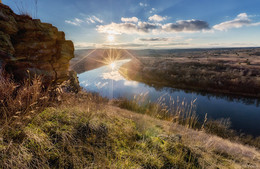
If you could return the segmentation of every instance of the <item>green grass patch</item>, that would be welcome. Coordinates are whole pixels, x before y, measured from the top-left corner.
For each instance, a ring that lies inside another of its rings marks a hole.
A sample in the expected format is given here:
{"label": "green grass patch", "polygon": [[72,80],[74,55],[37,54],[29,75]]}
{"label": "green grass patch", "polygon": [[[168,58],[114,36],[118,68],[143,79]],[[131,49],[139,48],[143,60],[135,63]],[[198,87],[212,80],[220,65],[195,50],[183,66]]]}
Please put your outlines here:
{"label": "green grass patch", "polygon": [[[13,147],[8,147],[9,142],[6,140],[0,143],[1,152],[0,157],[1,168],[9,167],[26,168],[84,168],[88,167],[101,168],[109,167],[110,168],[167,168],[171,167],[178,168],[200,168],[196,154],[179,142],[174,142],[167,137],[161,138],[163,131],[160,127],[150,124],[146,127],[142,127],[142,121],[135,122],[131,120],[120,117],[110,117],[105,110],[100,110],[87,112],[83,110],[71,108],[65,108],[61,109],[57,108],[47,108],[26,126],[16,131],[16,134],[8,134],[10,140],[14,137],[20,137],[20,142],[11,145]],[[17,155],[14,157],[10,155]]]}

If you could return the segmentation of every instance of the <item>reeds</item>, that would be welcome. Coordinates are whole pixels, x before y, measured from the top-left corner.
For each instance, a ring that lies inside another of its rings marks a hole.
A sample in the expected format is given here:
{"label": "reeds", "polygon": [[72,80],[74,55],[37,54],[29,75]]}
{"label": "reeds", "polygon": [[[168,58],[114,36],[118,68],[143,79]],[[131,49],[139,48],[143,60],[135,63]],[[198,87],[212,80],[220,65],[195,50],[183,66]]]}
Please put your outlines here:
{"label": "reeds", "polygon": [[182,125],[186,127],[202,131],[206,133],[218,136],[222,138],[248,145],[253,146],[259,149],[260,147],[260,137],[253,137],[253,136],[238,132],[230,128],[231,127],[231,123],[230,119],[225,119],[221,118],[216,120],[208,119],[207,114],[205,114],[204,120],[199,121],[199,119],[196,113],[196,99],[192,100],[189,102],[184,99],[182,100],[178,97],[174,100],[171,96],[168,102],[166,102],[165,95],[160,97],[156,102],[149,101],[148,96],[148,92],[143,94],[137,95],[131,100],[124,98],[115,101],[116,105],[117,105],[121,108],[127,109],[139,113],[144,114],[164,120],[171,121],[175,124]]}
{"label": "reeds", "polygon": [[161,119],[171,121],[175,123],[183,125],[187,127],[188,128],[194,128],[197,126],[198,122],[198,118],[196,114],[196,99],[192,100],[193,101],[188,102],[184,100],[180,100],[178,96],[176,100],[175,100],[171,97],[170,96],[169,103],[166,103],[165,97],[161,96],[156,102],[152,102],[147,99],[148,93],[142,93],[142,94],[134,96],[135,97],[131,100],[125,99],[127,98],[122,98],[114,102],[119,105],[119,107],[123,108],[143,114],[145,114]]}

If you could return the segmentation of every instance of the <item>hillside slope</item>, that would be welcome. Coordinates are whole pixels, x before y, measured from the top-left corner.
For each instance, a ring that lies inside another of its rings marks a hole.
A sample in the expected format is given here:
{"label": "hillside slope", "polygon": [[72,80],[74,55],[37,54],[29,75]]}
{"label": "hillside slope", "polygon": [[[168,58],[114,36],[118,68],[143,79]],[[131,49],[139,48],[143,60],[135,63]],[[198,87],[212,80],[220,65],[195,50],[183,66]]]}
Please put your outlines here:
{"label": "hillside slope", "polygon": [[218,137],[206,134],[201,131],[195,131],[168,121],[161,120],[144,115],[121,109],[112,105],[104,99],[96,95],[85,93],[76,94],[63,94],[61,104],[50,107],[46,109],[33,118],[31,122],[22,127],[16,128],[9,128],[9,130],[1,130],[0,135],[0,167],[3,168],[173,168],[260,168],[260,152],[254,148],[231,142]]}

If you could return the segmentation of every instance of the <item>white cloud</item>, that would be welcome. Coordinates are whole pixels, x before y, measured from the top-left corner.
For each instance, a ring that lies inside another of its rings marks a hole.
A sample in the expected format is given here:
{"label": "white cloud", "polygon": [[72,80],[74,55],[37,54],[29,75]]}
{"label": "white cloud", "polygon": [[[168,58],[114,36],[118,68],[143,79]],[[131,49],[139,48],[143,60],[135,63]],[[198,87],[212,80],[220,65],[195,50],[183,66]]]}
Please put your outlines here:
{"label": "white cloud", "polygon": [[127,34],[133,31],[134,32],[136,32],[136,28],[137,29],[135,24],[131,23],[116,23],[112,22],[111,24],[105,25],[98,25],[97,27],[97,31],[101,33],[114,34],[120,34],[125,33]]}
{"label": "white cloud", "polygon": [[94,20],[95,20],[100,23],[104,23],[102,22],[104,21],[99,18],[95,16],[93,16]]}
{"label": "white cloud", "polygon": [[75,18],[72,20],[65,20],[65,24],[66,23],[76,26],[79,26],[83,23],[93,24],[98,23],[104,23],[102,22],[104,21],[99,18],[93,15],[94,16],[90,16],[85,19],[85,20],[77,18]]}
{"label": "white cloud", "polygon": [[136,48],[143,48],[148,46],[148,44],[146,43],[116,43],[112,44],[102,44],[102,48],[133,48],[131,49]]}
{"label": "white cloud", "polygon": [[123,22],[138,22],[138,18],[136,17],[126,18],[122,17],[121,20]]}
{"label": "white cloud", "polygon": [[148,18],[150,22],[151,21],[160,22],[167,19],[167,17],[163,17],[159,15],[155,14],[156,15],[151,16]]}
{"label": "white cloud", "polygon": [[144,22],[138,22],[137,24],[133,23],[116,23],[112,22],[111,24],[105,25],[101,25],[97,26],[97,31],[101,33],[114,34],[142,34],[150,32],[152,30],[160,29],[161,25],[159,24]]}
{"label": "white cloud", "polygon": [[94,43],[80,42],[76,42],[75,41],[74,46],[76,49],[85,48],[97,48],[101,46],[97,46],[99,45]]}
{"label": "white cloud", "polygon": [[150,9],[149,13],[153,13],[157,11],[155,8],[151,8],[151,11]]}
{"label": "white cloud", "polygon": [[148,4],[140,2],[139,5],[142,7],[147,7],[148,5]]}
{"label": "white cloud", "polygon": [[76,26],[80,26],[80,24],[84,22],[84,21],[78,18],[74,18],[73,20],[65,20],[65,24],[66,23]]}
{"label": "white cloud", "polygon": [[260,25],[260,22],[254,23],[253,24],[250,18],[249,20],[249,16],[245,13],[242,13],[238,15],[237,16],[234,20],[232,20],[224,22],[221,23],[214,26],[213,25],[213,29],[222,31],[234,28],[239,28],[245,26],[256,26]]}
{"label": "white cloud", "polygon": [[170,38],[166,38],[157,37],[153,38],[139,38],[139,41],[149,42],[153,42],[164,41],[169,41],[172,39]]}
{"label": "white cloud", "polygon": [[104,23],[102,22],[104,21],[99,18],[93,15],[94,16],[91,16],[87,18],[86,17],[86,21],[88,24],[93,23],[91,24],[100,23]]}
{"label": "white cloud", "polygon": [[151,32],[155,34],[161,33],[172,32],[196,32],[201,31],[210,30],[208,23],[204,21],[196,20],[181,20],[174,23],[168,23],[163,25],[159,23],[142,22],[140,21],[137,23],[130,23],[126,22],[122,23],[115,23],[113,22],[107,25],[98,25],[96,30],[101,33],[114,34],[144,34],[151,33]]}

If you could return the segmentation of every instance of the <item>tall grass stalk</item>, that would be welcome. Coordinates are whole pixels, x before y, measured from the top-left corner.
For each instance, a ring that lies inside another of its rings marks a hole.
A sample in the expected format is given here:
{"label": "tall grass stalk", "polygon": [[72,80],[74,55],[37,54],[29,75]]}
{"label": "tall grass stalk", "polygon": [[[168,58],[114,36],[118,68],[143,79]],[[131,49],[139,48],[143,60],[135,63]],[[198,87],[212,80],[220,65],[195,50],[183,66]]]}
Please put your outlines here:
{"label": "tall grass stalk", "polygon": [[[27,16],[37,18],[38,12],[38,0],[26,0],[28,1],[20,0],[14,0],[15,5],[18,12],[18,14],[25,16]],[[32,8],[29,8],[30,7]]]}
{"label": "tall grass stalk", "polygon": [[9,124],[15,121],[19,123],[18,121],[26,121],[31,119],[32,115],[45,109],[47,105],[50,98],[48,93],[48,89],[44,88],[42,84],[42,77],[36,76],[23,81],[25,82],[17,83],[12,80],[8,74],[6,74],[2,71],[0,71],[0,115],[1,119],[0,122],[3,126],[3,124]]}
{"label": "tall grass stalk", "polygon": [[127,98],[122,98],[116,101],[116,102],[119,106],[119,107],[123,108],[143,114],[145,114],[161,119],[173,121],[174,123],[181,124],[187,127],[188,128],[195,128],[198,122],[198,118],[196,114],[196,103],[195,105],[196,100],[197,99],[193,100],[189,103],[184,100],[180,101],[179,97],[178,96],[176,101],[171,97],[170,96],[169,103],[166,103],[165,98],[166,97],[162,96],[155,102],[151,102],[147,97],[148,97],[148,93],[143,93],[139,95],[135,95],[133,99],[131,100],[125,99]]}

